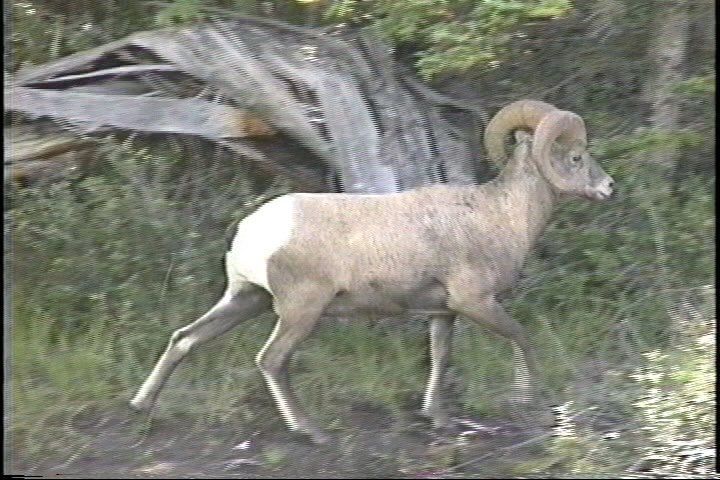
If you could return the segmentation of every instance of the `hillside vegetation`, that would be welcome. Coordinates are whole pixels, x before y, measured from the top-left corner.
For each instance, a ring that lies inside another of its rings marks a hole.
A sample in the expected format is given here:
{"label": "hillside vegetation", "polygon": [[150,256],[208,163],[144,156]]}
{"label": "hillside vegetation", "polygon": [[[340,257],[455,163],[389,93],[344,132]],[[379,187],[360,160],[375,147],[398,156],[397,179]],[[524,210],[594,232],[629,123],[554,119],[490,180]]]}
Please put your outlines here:
{"label": "hillside vegetation", "polygon": [[[274,18],[305,26],[326,26],[341,22],[374,29],[394,46],[402,61],[445,93],[482,105],[491,113],[514,99],[537,98],[579,113],[586,120],[595,156],[616,181],[619,197],[610,203],[564,202],[556,213],[506,307],[530,329],[543,369],[543,380],[559,403],[556,433],[541,443],[539,455],[516,463],[512,475],[629,473],[710,475],[714,470],[715,381],[714,48],[714,2],[681,0],[483,0],[270,1],[216,0],[65,2],[36,0],[12,3],[9,68],[13,71],[25,64],[39,64],[146,29],[204,19],[215,7],[263,15],[262,3]],[[173,331],[203,313],[223,292],[224,228],[269,198],[289,190],[285,179],[264,180],[243,161],[223,162],[194,155],[192,145],[174,149],[124,136],[107,136],[92,167],[56,183],[6,191],[5,229],[9,282],[11,367],[10,429],[13,461],[28,466],[87,446],[88,436],[72,428],[73,419],[89,409],[121,410],[148,373]],[[418,405],[428,369],[424,326],[413,324],[355,322],[321,326],[302,347],[293,366],[296,387],[308,409],[327,425],[359,402],[370,404],[397,418]],[[276,418],[275,407],[252,360],[272,328],[272,318],[267,315],[198,350],[180,366],[161,395],[155,417],[191,419],[188,429],[218,424],[254,424]],[[449,393],[461,412],[480,418],[504,416],[500,400],[509,392],[512,371],[510,346],[462,321],[456,330]]]}

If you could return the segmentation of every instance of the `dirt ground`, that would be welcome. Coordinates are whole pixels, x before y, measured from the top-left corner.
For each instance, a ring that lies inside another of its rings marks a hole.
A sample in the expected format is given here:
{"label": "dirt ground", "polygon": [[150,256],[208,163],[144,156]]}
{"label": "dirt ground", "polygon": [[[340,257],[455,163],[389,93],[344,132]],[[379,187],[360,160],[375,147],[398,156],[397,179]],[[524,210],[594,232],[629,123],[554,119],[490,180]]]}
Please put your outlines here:
{"label": "dirt ground", "polygon": [[89,439],[87,445],[75,451],[29,460],[16,451],[10,452],[12,474],[93,478],[445,478],[512,478],[513,464],[538,454],[539,440],[548,436],[547,431],[521,429],[516,422],[455,417],[455,427],[450,431],[436,432],[425,422],[412,416],[402,420],[393,419],[387,412],[359,405],[342,418],[342,428],[329,429],[333,440],[326,445],[316,446],[302,436],[290,433],[278,419],[264,419],[262,428],[242,428],[242,434],[232,424],[200,428],[190,420],[177,419],[154,420],[125,411],[87,412],[73,420],[72,425],[64,425]]}

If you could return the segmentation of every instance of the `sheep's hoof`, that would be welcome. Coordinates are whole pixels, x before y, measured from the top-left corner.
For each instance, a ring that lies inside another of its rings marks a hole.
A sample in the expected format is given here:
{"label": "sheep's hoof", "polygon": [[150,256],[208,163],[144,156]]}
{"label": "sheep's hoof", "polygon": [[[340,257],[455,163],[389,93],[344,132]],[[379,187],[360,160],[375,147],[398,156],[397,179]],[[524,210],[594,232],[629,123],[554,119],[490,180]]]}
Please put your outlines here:
{"label": "sheep's hoof", "polygon": [[139,413],[145,413],[151,410],[152,404],[151,402],[136,399],[132,399],[128,404],[129,408],[133,411]]}
{"label": "sheep's hoof", "polygon": [[439,410],[429,411],[424,409],[420,409],[417,413],[423,417],[430,420],[433,427],[437,429],[446,429],[452,426],[453,423],[450,417],[445,411]]}
{"label": "sheep's hoof", "polygon": [[312,442],[318,445],[327,444],[331,440],[331,436],[322,430],[320,429],[306,429],[302,432],[310,438]]}

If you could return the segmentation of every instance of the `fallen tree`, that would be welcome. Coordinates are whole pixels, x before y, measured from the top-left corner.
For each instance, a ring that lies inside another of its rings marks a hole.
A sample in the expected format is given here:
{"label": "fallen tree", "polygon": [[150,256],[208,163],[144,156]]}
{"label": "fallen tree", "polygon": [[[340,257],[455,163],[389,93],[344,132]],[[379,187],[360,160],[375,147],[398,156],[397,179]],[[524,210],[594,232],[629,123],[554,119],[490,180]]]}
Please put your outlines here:
{"label": "fallen tree", "polygon": [[[485,112],[479,107],[460,104],[424,86],[394,61],[391,51],[368,32],[309,30],[266,19],[245,16],[174,29],[140,32],[120,40],[43,65],[22,69],[13,76],[5,95],[7,109],[27,122],[45,119],[88,140],[102,133],[117,131],[199,137],[257,163],[259,167],[295,180],[297,190],[383,193],[439,182],[473,184],[483,175],[479,152],[469,146],[476,142]],[[6,169],[22,171],[21,155],[6,157]],[[452,123],[447,116],[451,112],[465,121]]]}

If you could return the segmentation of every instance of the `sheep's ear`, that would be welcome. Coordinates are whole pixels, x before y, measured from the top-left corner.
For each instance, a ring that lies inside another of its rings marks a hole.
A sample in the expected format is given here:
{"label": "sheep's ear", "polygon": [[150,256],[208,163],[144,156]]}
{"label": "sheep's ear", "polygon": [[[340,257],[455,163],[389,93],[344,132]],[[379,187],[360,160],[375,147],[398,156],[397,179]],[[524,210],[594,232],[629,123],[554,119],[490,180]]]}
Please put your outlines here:
{"label": "sheep's ear", "polygon": [[522,130],[516,130],[514,133],[515,140],[517,144],[519,144],[525,142],[530,142],[532,135],[526,131]]}

